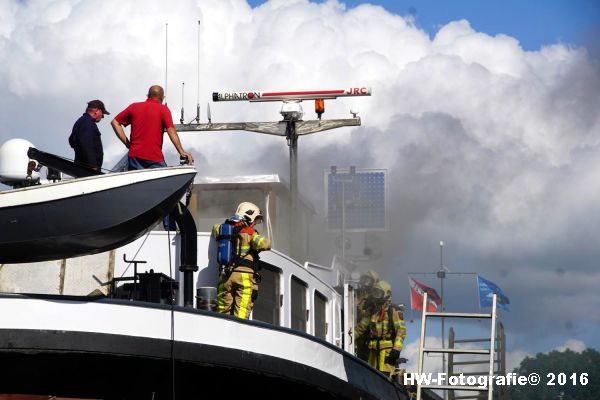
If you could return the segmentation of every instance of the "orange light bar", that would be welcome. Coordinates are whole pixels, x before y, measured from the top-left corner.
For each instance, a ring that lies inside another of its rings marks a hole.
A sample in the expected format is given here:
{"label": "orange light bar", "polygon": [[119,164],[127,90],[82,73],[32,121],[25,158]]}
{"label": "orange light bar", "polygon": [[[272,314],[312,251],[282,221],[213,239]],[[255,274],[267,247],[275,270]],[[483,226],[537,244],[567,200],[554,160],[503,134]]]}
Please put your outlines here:
{"label": "orange light bar", "polygon": [[321,116],[324,112],[325,111],[324,106],[324,99],[320,98],[316,99],[315,100],[315,111],[317,114],[319,119],[321,119]]}

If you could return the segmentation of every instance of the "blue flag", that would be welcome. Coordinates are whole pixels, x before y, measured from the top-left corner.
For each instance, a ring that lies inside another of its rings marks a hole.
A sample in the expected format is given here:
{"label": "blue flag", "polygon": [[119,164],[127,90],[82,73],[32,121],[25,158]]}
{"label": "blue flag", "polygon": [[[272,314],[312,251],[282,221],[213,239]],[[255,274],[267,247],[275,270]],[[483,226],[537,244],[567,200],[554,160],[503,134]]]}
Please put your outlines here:
{"label": "blue flag", "polygon": [[493,304],[493,294],[495,293],[497,296],[497,307],[501,308],[507,311],[509,310],[508,305],[511,301],[509,299],[497,285],[490,281],[478,276],[479,295],[480,307],[491,307]]}

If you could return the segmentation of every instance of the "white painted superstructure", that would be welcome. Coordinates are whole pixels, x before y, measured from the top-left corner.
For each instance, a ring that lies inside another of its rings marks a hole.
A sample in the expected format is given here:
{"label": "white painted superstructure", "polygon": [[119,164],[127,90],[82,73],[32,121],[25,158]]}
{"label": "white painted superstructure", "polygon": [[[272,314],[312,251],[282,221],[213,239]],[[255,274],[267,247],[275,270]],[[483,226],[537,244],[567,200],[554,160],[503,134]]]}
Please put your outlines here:
{"label": "white painted superstructure", "polygon": [[[261,253],[262,279],[250,321],[195,307],[184,307],[184,273],[180,271],[181,237],[177,232],[160,230],[159,226],[128,244],[105,253],[47,262],[0,265],[0,293],[0,309],[0,357],[11,357],[11,368],[0,383],[0,391],[45,394],[92,398],[167,398],[176,391],[179,398],[223,396],[222,389],[233,381],[248,389],[247,395],[252,398],[285,394],[289,396],[357,399],[408,399],[400,387],[353,355],[352,331],[355,323],[353,313],[342,311],[354,309],[352,289],[347,283],[349,274],[342,265],[323,266],[308,262],[301,264],[286,255],[285,209],[287,189],[278,176],[197,179],[188,208],[199,230],[196,236],[198,270],[193,273],[193,289],[217,286],[216,241],[209,232],[213,224],[222,222],[234,211],[230,205],[239,201],[254,201],[264,210],[265,220],[259,230],[274,240],[275,248]],[[140,301],[141,276],[147,272],[171,284],[171,278],[179,287],[176,304],[168,304],[169,295],[156,302]],[[48,364],[54,366],[38,376],[33,389],[27,375],[20,372]],[[93,190],[95,178],[82,178],[80,184]],[[311,216],[311,207],[304,207],[305,216]]]}

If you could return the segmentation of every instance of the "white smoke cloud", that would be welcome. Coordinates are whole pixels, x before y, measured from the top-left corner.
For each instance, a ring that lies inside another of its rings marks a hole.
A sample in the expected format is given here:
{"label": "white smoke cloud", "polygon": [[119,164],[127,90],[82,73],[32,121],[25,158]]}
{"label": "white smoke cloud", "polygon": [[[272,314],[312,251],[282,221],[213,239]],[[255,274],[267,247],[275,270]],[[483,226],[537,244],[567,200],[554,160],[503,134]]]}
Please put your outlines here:
{"label": "white smoke cloud", "polygon": [[[41,149],[68,157],[73,155],[66,141],[72,125],[90,99],[101,98],[113,116],[133,101],[143,100],[148,86],[165,82],[165,23],[169,24],[167,101],[177,121],[181,104],[181,82],[185,82],[186,121],[194,117],[198,84],[203,114],[211,92],[218,90],[272,90],[334,88],[355,85],[372,86],[373,97],[327,101],[325,118],[346,117],[351,106],[359,108],[363,127],[321,133],[299,139],[300,188],[317,207],[323,203],[322,174],[330,165],[389,168],[392,234],[380,235],[384,256],[375,263],[389,280],[404,282],[406,271],[437,265],[435,244],[442,238],[464,269],[478,271],[501,285],[514,304],[507,318],[525,337],[531,331],[529,311],[537,310],[540,326],[549,326],[556,320],[549,303],[555,296],[541,283],[528,290],[522,284],[545,281],[547,272],[563,271],[561,283],[577,291],[578,300],[564,292],[559,298],[584,313],[597,303],[598,273],[582,280],[595,266],[592,261],[600,256],[600,196],[596,175],[600,162],[600,80],[597,65],[585,49],[550,43],[536,51],[524,51],[514,37],[476,32],[465,19],[448,23],[432,39],[409,19],[366,4],[351,9],[336,0],[316,4],[303,0],[291,1],[273,0],[253,9],[243,0],[158,1],[130,2],[107,0],[100,4],[87,0],[31,1],[7,0],[0,2],[0,85],[0,142],[16,136],[30,140]],[[277,172],[287,177],[287,150],[284,139],[249,133],[181,133],[183,145],[195,155],[201,175]],[[278,104],[212,104],[213,121],[279,120]],[[126,152],[105,119],[100,125],[105,146],[105,167],[109,167]],[[312,260],[329,265],[332,245],[318,248],[324,234],[315,233]],[[197,20],[200,24],[200,83],[197,79]],[[584,322],[573,322],[568,334],[584,334]],[[174,161],[173,147],[165,143],[167,161]],[[306,118],[313,118],[311,103],[304,102]]]}

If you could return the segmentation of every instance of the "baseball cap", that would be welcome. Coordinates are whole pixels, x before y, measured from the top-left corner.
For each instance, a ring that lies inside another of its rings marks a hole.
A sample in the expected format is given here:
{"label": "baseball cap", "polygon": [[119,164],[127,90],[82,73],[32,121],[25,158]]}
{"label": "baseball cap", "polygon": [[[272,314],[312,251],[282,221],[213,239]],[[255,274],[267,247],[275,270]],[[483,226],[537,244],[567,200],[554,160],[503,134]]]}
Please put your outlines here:
{"label": "baseball cap", "polygon": [[88,102],[88,108],[95,108],[99,109],[106,115],[110,115],[110,114],[106,109],[104,103],[100,100],[93,100]]}

